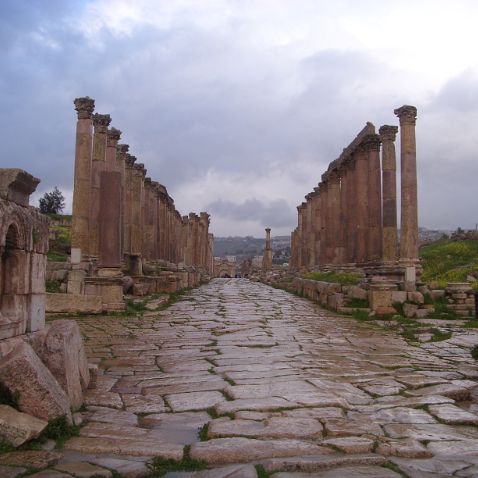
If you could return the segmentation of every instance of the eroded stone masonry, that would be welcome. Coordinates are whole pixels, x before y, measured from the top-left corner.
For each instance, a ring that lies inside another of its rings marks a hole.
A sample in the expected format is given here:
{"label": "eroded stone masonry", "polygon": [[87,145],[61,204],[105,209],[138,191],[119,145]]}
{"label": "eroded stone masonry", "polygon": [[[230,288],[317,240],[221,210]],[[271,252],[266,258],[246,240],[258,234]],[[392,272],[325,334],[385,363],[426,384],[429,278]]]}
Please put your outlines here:
{"label": "eroded stone masonry", "polygon": [[[135,295],[145,295],[161,291],[170,292],[197,285],[203,276],[212,275],[213,269],[212,236],[209,232],[209,215],[205,212],[181,216],[165,186],[148,177],[146,168],[130,153],[128,144],[119,144],[121,131],[109,126],[111,121],[110,115],[94,113],[94,100],[84,96],[73,101],[78,115],[76,139],[71,259],[72,267],[67,288],[70,294],[101,297],[103,310],[117,310],[123,308],[123,289],[129,287]],[[123,276],[128,276],[129,286]]]}
{"label": "eroded stone masonry", "polygon": [[373,123],[367,123],[357,136],[329,166],[317,187],[305,197],[306,201],[298,207],[298,226],[292,234],[292,254],[290,265],[292,270],[338,270],[360,270],[369,275],[379,275],[405,284],[405,288],[413,291],[417,275],[420,271],[418,256],[418,223],[415,124],[417,111],[415,107],[406,105],[394,110],[400,121],[401,211],[401,229],[399,242],[397,231],[396,157],[394,142],[399,128],[395,125],[382,125],[377,134]]}

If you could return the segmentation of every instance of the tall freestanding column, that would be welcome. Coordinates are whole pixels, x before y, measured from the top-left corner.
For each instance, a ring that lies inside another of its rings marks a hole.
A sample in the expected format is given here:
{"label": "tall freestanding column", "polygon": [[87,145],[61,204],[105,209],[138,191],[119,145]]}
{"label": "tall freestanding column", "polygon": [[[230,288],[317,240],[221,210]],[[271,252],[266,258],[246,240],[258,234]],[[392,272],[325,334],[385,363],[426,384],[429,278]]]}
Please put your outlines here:
{"label": "tall freestanding column", "polygon": [[380,152],[380,136],[376,134],[371,134],[366,136],[364,144],[368,157],[368,229],[367,252],[367,260],[375,262],[382,260],[382,204],[381,181]]}
{"label": "tall freestanding column", "polygon": [[105,156],[106,152],[107,132],[108,127],[111,121],[110,115],[94,114],[93,119],[94,131],[91,176],[90,209],[89,230],[89,254],[94,257],[98,257],[99,251],[99,237],[100,219],[99,215],[100,193],[100,180],[101,174],[105,169],[106,160]]}
{"label": "tall freestanding column", "polygon": [[262,269],[265,271],[271,270],[272,268],[272,261],[273,257],[271,245],[271,238],[270,234],[271,230],[270,228],[266,228],[265,231],[266,232],[265,247],[263,255]]}
{"label": "tall freestanding column", "polygon": [[367,190],[368,184],[368,155],[365,148],[361,143],[354,152],[355,164],[355,195],[356,207],[355,211],[356,215],[356,262],[360,264],[366,262],[367,258],[368,221],[368,194]]}
{"label": "tall freestanding column", "polygon": [[400,246],[400,260],[404,262],[415,262],[418,258],[418,223],[417,198],[416,146],[415,130],[417,110],[414,106],[405,105],[393,111],[399,118],[400,123],[401,159],[401,223]]}
{"label": "tall freestanding column", "polygon": [[396,186],[396,156],[394,143],[398,129],[398,126],[384,125],[380,127],[379,132],[382,143],[382,167],[383,189],[383,262],[395,262],[397,259],[397,209]]}
{"label": "tall freestanding column", "polygon": [[92,114],[94,110],[94,100],[88,97],[82,97],[74,99],[74,103],[78,116],[76,135],[74,186],[72,216],[72,229],[71,236],[72,240],[71,253],[71,264],[80,263],[83,255],[88,255],[90,202],[92,139]]}

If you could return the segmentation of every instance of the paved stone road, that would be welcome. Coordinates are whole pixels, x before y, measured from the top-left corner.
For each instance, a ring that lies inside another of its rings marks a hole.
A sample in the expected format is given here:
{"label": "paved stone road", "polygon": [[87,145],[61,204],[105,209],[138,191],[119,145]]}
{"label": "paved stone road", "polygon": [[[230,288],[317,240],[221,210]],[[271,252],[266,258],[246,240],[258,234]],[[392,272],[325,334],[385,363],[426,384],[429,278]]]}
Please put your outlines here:
{"label": "paved stone road", "polygon": [[[61,463],[82,461],[119,471],[126,476],[136,476],[145,470],[145,463],[154,455],[181,461],[185,452],[193,459],[206,461],[213,470],[192,473],[171,473],[166,476],[257,477],[254,465],[260,464],[276,478],[309,476],[320,477],[478,476],[478,369],[469,353],[470,344],[478,343],[476,331],[463,331],[447,341],[412,347],[394,333],[324,311],[308,301],[264,285],[239,279],[217,279],[195,291],[165,311],[147,313],[142,317],[115,317],[91,318],[80,321],[90,360],[99,363],[100,371],[96,387],[87,394],[86,424],[81,430],[81,436],[68,440]],[[203,436],[207,432],[207,441],[199,441],[197,430],[205,425]]]}

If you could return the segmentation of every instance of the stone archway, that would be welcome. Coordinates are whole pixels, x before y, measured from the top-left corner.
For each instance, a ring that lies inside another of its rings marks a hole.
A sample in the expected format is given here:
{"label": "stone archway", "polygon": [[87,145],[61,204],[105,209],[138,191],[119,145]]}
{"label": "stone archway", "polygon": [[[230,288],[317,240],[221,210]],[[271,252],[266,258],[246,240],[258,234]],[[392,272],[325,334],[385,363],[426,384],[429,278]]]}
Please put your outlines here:
{"label": "stone archway", "polygon": [[20,311],[17,303],[16,298],[19,293],[20,261],[21,248],[19,230],[13,222],[8,229],[5,238],[4,245],[1,249],[0,287],[0,315],[9,322],[14,322]]}

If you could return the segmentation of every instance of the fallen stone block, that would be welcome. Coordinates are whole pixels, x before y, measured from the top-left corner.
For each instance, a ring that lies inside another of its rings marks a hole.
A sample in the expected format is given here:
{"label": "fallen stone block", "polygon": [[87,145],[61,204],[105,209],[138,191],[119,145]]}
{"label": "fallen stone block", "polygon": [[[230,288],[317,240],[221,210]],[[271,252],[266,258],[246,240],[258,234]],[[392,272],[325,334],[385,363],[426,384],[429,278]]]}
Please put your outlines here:
{"label": "fallen stone block", "polygon": [[71,320],[57,320],[43,330],[34,334],[27,335],[30,344],[43,362],[47,367],[67,394],[73,409],[79,408],[83,402],[83,393],[88,387],[90,379],[89,368],[80,330],[76,322]]}
{"label": "fallen stone block", "polygon": [[16,447],[20,446],[27,441],[39,436],[48,423],[45,421],[24,413],[17,411],[13,407],[6,405],[0,405],[0,439],[5,441]]}
{"label": "fallen stone block", "polygon": [[69,398],[50,371],[35,353],[31,346],[24,342],[20,342],[14,349],[0,359],[0,382],[13,394],[19,395],[18,402],[20,410],[33,416],[48,421],[65,415],[70,424],[72,420]]}

